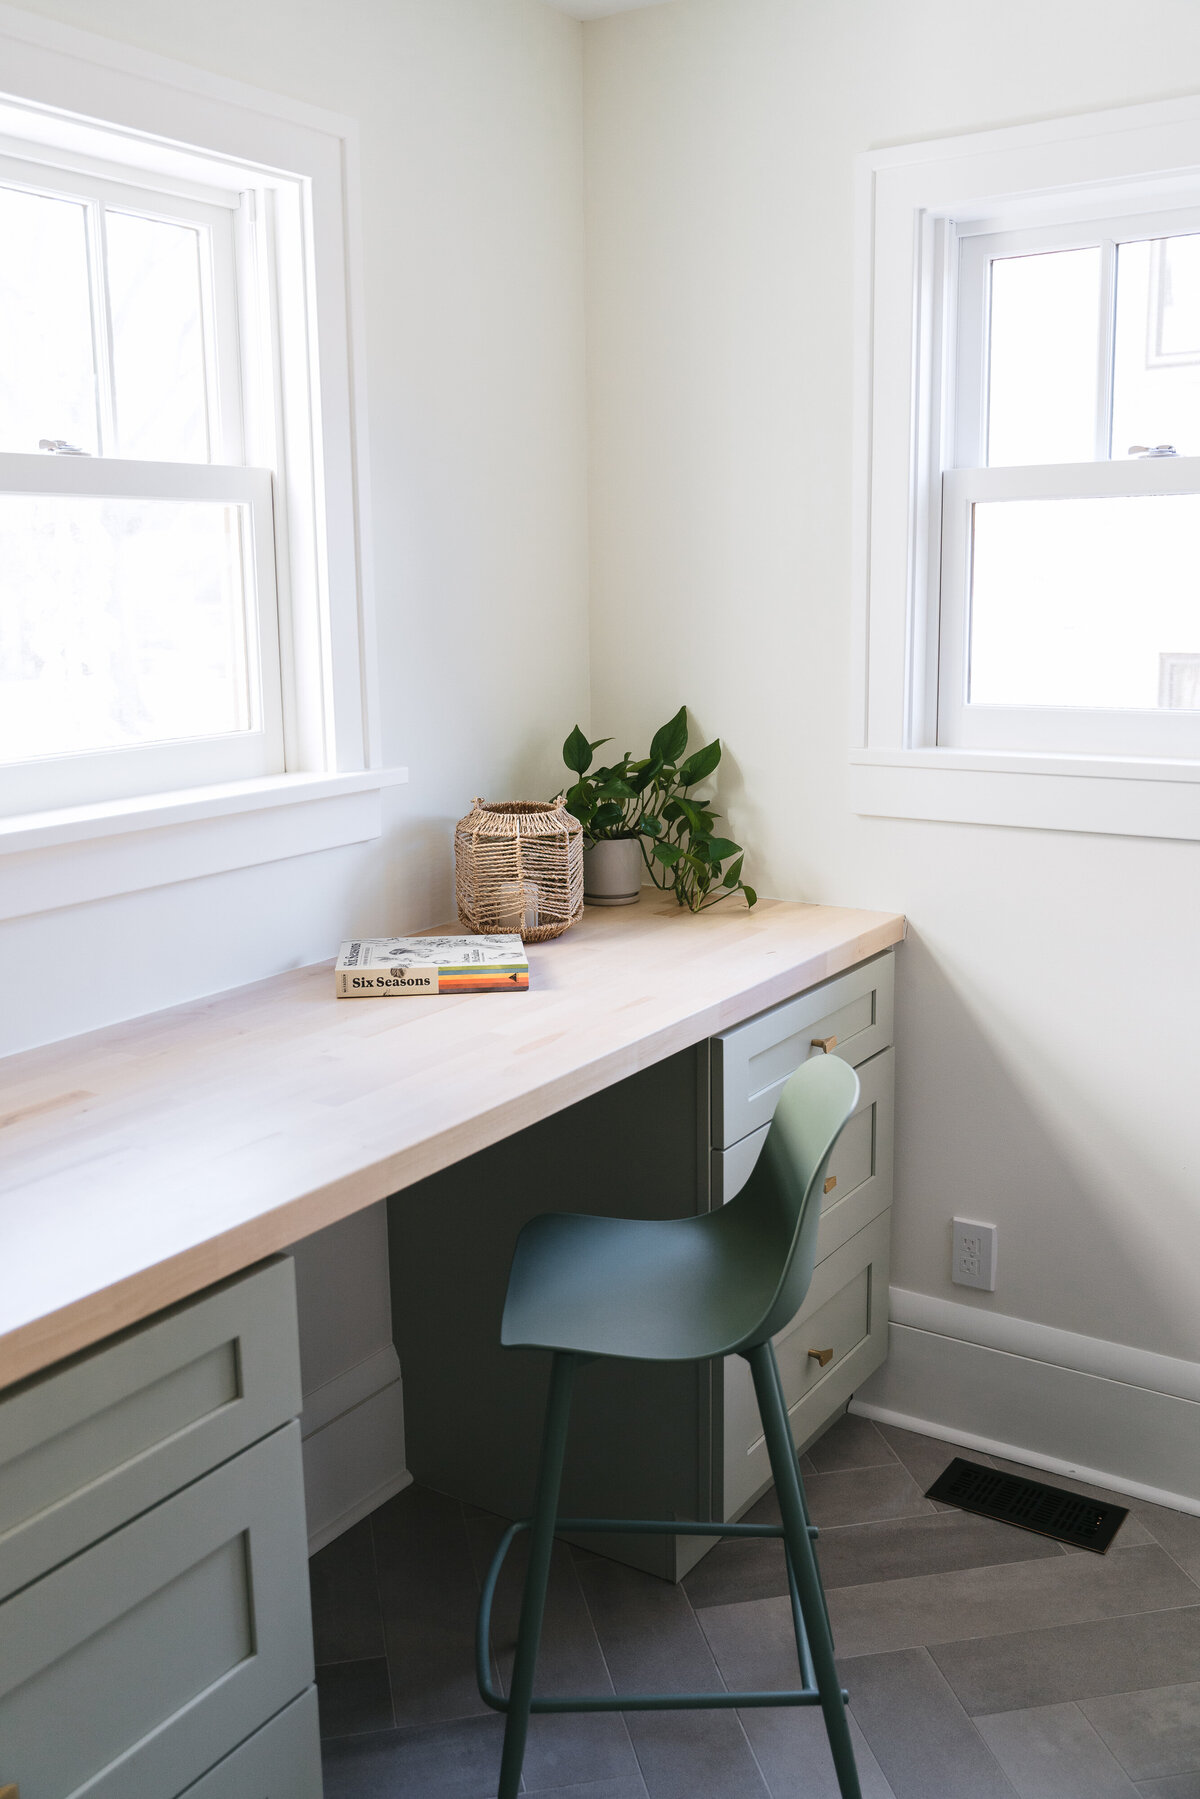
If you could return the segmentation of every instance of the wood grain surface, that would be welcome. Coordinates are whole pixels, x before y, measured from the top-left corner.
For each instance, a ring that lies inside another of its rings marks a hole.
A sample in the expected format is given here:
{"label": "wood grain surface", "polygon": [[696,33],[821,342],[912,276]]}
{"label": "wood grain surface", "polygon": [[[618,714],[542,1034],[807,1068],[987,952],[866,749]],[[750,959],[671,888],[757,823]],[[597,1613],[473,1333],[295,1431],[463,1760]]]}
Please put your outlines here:
{"label": "wood grain surface", "polygon": [[565,937],[529,948],[530,992],[337,1001],[330,964],[321,964],[0,1061],[0,1386],[16,1381],[635,1071],[778,1003],[901,940],[905,921],[897,914],[763,901],[749,914],[739,899],[694,918],[660,896],[646,895],[636,908],[592,909]]}

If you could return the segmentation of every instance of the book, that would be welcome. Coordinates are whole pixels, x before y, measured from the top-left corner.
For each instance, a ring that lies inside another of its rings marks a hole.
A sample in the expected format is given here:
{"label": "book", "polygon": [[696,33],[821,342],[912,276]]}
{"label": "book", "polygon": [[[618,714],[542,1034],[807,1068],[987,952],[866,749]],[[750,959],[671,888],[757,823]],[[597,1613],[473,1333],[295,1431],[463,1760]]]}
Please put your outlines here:
{"label": "book", "polygon": [[385,995],[420,995],[529,989],[529,966],[521,936],[515,934],[401,937],[351,941],[342,945],[335,966],[336,993],[339,998]]}

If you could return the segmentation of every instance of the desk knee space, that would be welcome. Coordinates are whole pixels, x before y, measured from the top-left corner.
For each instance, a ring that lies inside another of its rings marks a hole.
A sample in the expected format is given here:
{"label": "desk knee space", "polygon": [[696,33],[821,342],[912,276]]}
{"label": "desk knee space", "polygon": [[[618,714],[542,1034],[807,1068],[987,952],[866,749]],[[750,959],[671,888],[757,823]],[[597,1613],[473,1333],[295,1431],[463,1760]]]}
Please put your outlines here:
{"label": "desk knee space", "polygon": [[[680,1052],[394,1196],[388,1205],[394,1327],[403,1375],[407,1461],[416,1481],[505,1517],[529,1515],[550,1357],[500,1348],[500,1321],[513,1249],[521,1225],[542,1211],[572,1211],[643,1218],[685,1217],[733,1198],[752,1168],[784,1080],[822,1037],[859,1070],[861,1101],[835,1152],[823,1204],[817,1264],[809,1299],[776,1346],[794,1438],[800,1447],[822,1432],[886,1354],[893,1111],[892,956],[887,952],[715,1038]],[[737,1357],[716,1365],[598,1362],[580,1370],[561,1506],[566,1515],[738,1518],[770,1482],[770,1472],[748,1371]],[[594,1540],[587,1546],[669,1579],[680,1579],[712,1544],[706,1539]]]}

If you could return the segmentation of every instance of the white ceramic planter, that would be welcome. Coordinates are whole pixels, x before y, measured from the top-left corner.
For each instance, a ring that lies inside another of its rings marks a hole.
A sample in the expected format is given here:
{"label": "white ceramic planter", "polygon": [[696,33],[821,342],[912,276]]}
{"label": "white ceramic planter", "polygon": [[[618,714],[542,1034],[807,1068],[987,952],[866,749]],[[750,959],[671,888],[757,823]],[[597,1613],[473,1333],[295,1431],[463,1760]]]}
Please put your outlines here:
{"label": "white ceramic planter", "polygon": [[639,838],[616,838],[585,844],[583,855],[584,871],[584,899],[588,905],[614,906],[633,904],[639,899],[644,866]]}

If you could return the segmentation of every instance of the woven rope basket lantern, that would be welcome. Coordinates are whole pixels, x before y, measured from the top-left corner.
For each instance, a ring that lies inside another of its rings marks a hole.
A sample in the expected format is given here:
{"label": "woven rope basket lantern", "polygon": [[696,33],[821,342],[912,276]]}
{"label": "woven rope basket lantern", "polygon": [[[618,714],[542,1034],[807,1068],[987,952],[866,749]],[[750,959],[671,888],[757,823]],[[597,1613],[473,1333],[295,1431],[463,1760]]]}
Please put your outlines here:
{"label": "woven rope basket lantern", "polygon": [[553,803],[523,802],[490,805],[476,798],[469,814],[458,822],[455,833],[456,897],[460,921],[474,933],[493,934],[519,931],[525,942],[541,942],[560,935],[581,917],[583,910],[583,837],[581,823],[566,810],[561,797]]}

